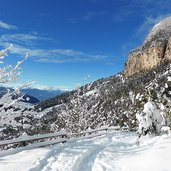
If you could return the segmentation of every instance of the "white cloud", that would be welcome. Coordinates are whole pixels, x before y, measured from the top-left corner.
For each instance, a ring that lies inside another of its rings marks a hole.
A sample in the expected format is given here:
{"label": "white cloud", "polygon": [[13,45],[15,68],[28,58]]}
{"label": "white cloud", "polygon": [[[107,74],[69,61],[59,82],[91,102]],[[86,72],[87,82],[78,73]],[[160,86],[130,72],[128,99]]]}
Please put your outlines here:
{"label": "white cloud", "polygon": [[17,27],[13,25],[8,24],[1,21],[0,22],[0,28],[4,29],[9,30],[17,29]]}
{"label": "white cloud", "polygon": [[[87,62],[102,61],[108,57],[106,55],[102,55],[85,53],[80,51],[69,49],[48,49],[34,48],[30,48],[14,43],[12,48],[10,50],[11,53],[21,55],[23,56],[24,54],[28,53],[29,55],[34,61],[48,63],[58,63],[75,62]],[[0,38],[0,45],[4,47],[5,47],[9,46],[10,42],[3,42]]]}
{"label": "white cloud", "polygon": [[0,41],[8,43],[8,42],[16,44],[27,45],[35,45],[36,41],[43,40],[50,40],[47,38],[43,37],[32,34],[4,34],[0,36]]}
{"label": "white cloud", "polygon": [[9,46],[12,42],[13,46],[10,50],[11,53],[23,56],[23,55],[28,54],[29,54],[30,58],[34,60],[34,61],[48,63],[57,63],[76,62],[92,62],[99,61],[104,62],[108,57],[107,55],[99,54],[92,54],[83,52],[78,50],[68,49],[44,49],[37,46],[37,42],[39,46],[40,45],[41,45],[42,40],[52,40],[45,37],[42,37],[37,34],[21,34],[17,33],[19,34],[4,34],[0,36],[0,45],[4,47],[4,48],[8,46]]}
{"label": "white cloud", "polygon": [[146,32],[149,32],[152,28],[152,27],[163,19],[171,15],[171,14],[165,14],[163,15],[162,15],[155,17],[150,16],[146,17],[144,21],[141,26],[140,26],[138,30],[138,34],[143,34],[141,33],[146,34],[148,33]]}

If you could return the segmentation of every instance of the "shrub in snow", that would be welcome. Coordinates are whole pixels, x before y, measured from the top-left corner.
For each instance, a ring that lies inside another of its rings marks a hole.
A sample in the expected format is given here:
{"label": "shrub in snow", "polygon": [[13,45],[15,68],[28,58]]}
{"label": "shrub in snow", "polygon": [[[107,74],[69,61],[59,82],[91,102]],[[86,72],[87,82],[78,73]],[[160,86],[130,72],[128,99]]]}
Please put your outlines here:
{"label": "shrub in snow", "polygon": [[[24,111],[24,108],[18,104],[16,103],[22,100],[24,95],[25,94],[21,93],[21,89],[26,87],[31,83],[25,83],[27,84],[23,84],[17,87],[13,90],[11,89],[6,92],[0,99],[0,128],[5,128],[7,129],[2,131],[8,133],[13,132],[7,130],[8,128],[12,129],[14,127],[18,127],[16,126],[22,127],[22,123],[17,122],[17,119],[15,119],[21,117],[23,118],[25,116],[22,116]],[[18,61],[16,65],[13,67],[12,65],[8,65],[0,68],[0,83],[1,85],[5,85],[10,83],[15,82],[19,79],[20,73],[20,67],[23,62],[27,59],[28,55],[26,55],[24,59],[22,61]],[[9,47],[5,49],[0,51],[0,61],[1,65],[3,63],[3,59],[8,55],[8,52],[12,45],[9,46]]]}
{"label": "shrub in snow", "polygon": [[143,112],[140,112],[142,113],[136,115],[137,118],[139,123],[138,134],[140,138],[142,134],[143,135],[146,135],[148,133],[152,133],[157,134],[157,135],[161,133],[162,126],[168,124],[167,119],[165,113],[154,103],[156,102],[148,101],[144,106]]}
{"label": "shrub in snow", "polygon": [[68,103],[63,103],[62,117],[65,118],[65,128],[66,128],[68,132],[79,132],[83,130],[86,130],[90,125],[90,120],[91,118],[89,110],[89,101],[91,101],[90,98],[94,98],[94,95],[96,95],[96,90],[91,90],[92,83],[88,84],[84,87],[78,87],[71,97]]}

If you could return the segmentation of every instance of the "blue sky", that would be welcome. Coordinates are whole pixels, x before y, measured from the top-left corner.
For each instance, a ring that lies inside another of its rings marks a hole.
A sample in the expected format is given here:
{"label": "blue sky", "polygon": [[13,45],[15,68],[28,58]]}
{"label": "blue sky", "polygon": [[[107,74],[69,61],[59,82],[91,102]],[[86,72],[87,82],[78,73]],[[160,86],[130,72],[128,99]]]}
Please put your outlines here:
{"label": "blue sky", "polygon": [[29,58],[22,66],[23,73],[19,82],[24,82],[33,80],[37,81],[36,85],[47,86],[53,86],[61,88],[65,88],[74,89],[77,83],[83,84],[101,78],[107,77],[115,74],[122,70],[127,59],[130,50],[139,46],[143,41],[145,37],[154,24],[158,22],[163,18],[171,15],[171,0],[47,0],[0,0],[0,44],[1,48],[7,47],[11,43],[14,45],[10,54],[5,61],[5,64],[14,64],[23,57],[25,53],[29,53]]}

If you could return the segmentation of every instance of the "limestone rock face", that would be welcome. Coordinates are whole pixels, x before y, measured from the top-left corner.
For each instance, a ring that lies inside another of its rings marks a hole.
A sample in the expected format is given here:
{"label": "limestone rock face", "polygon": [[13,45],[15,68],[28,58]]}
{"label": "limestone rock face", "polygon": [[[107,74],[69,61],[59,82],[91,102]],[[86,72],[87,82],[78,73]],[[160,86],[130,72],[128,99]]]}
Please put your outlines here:
{"label": "limestone rock face", "polygon": [[169,61],[171,61],[171,17],[168,17],[153,27],[153,28],[147,37],[144,42],[140,47],[136,49],[131,52],[130,53],[128,57],[128,61],[126,62],[125,67],[124,73],[125,77],[129,77],[129,76],[143,72],[152,68],[159,64],[165,59]]}
{"label": "limestone rock face", "polygon": [[166,50],[165,57],[166,58],[171,62],[171,34],[170,37],[169,37]]}

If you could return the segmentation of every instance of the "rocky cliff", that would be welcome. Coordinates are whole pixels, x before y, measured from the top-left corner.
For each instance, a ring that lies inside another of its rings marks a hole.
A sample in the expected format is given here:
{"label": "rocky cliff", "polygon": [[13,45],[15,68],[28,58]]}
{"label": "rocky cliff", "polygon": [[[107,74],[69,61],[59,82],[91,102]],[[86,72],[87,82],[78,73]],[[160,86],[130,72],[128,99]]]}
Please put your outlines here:
{"label": "rocky cliff", "polygon": [[138,48],[134,50],[131,52],[130,53],[128,57],[128,61],[126,62],[125,67],[124,73],[125,77],[126,77],[143,72],[150,69],[159,64],[164,60],[171,61],[171,17],[167,17],[169,18],[166,18],[154,26],[142,45]]}

